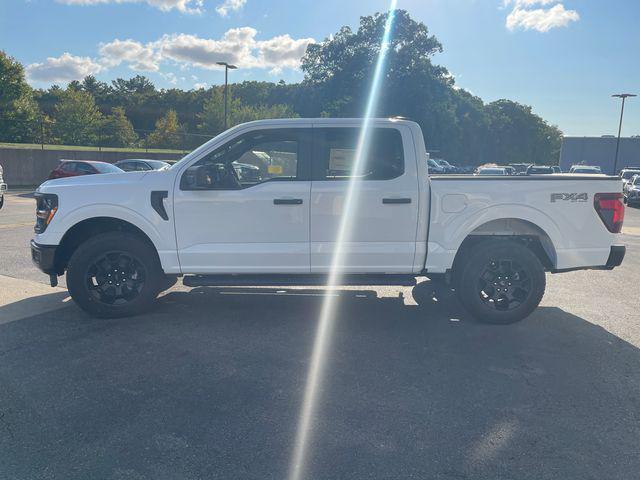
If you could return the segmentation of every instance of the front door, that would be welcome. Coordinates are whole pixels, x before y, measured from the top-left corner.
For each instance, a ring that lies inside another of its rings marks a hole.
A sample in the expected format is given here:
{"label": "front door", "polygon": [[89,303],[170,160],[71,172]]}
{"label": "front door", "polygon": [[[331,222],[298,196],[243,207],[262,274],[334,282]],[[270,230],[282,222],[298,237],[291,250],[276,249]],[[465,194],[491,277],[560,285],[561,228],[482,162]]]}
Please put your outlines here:
{"label": "front door", "polygon": [[347,241],[343,246],[344,262],[340,267],[347,273],[412,273],[416,246],[418,206],[418,181],[415,157],[410,131],[406,127],[390,128],[373,128],[369,136],[370,140],[359,177],[355,178],[352,172],[360,128],[324,127],[314,127],[313,160],[313,180],[311,194],[311,272],[329,272],[336,248],[349,182],[357,182],[357,202],[352,218],[347,219],[345,237]]}
{"label": "front door", "polygon": [[255,130],[236,137],[192,165],[183,173],[174,195],[174,212],[178,252],[182,273],[308,273],[310,269],[309,247],[310,171],[309,165],[311,128],[278,128]]}

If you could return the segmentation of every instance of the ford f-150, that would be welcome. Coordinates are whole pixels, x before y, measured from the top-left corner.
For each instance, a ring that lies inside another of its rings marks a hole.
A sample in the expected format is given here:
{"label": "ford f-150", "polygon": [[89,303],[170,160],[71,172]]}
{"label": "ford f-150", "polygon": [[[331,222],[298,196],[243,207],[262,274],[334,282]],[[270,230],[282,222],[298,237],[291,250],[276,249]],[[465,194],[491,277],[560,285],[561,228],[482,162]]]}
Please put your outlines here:
{"label": "ford f-150", "polygon": [[[47,181],[36,190],[37,220],[31,245],[33,261],[57,284],[57,277],[65,273],[68,291],[80,307],[98,317],[119,317],[141,313],[181,275],[186,286],[227,285],[323,285],[337,248],[344,248],[341,283],[352,285],[412,285],[422,276],[447,281],[473,316],[486,322],[509,323],[525,318],[539,305],[545,289],[545,274],[580,269],[612,269],[622,262],[625,251],[619,237],[624,215],[620,178],[601,175],[495,176],[429,176],[423,135],[417,123],[400,119],[372,119],[369,146],[355,177],[354,166],[362,119],[284,119],[253,122],[236,126],[196,149],[170,168],[158,171],[105,174]],[[357,194],[346,243],[336,246],[348,188],[356,181]],[[256,166],[260,173],[243,179],[235,167],[239,164]]]}

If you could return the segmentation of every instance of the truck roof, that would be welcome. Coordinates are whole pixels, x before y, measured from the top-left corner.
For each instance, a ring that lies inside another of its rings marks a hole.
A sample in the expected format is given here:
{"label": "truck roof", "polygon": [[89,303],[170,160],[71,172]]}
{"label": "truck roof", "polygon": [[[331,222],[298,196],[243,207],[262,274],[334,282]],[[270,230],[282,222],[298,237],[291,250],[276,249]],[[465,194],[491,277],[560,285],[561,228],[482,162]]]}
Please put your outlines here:
{"label": "truck roof", "polygon": [[[354,125],[362,124],[365,119],[361,117],[347,118],[335,118],[318,117],[314,118],[289,118],[273,119],[257,120],[240,124],[233,128],[244,126],[257,125],[264,125],[266,124],[273,125],[310,124],[308,123],[319,124]],[[417,123],[411,120],[405,118],[391,117],[374,117],[369,120],[373,123],[388,123],[410,125],[417,125]]]}

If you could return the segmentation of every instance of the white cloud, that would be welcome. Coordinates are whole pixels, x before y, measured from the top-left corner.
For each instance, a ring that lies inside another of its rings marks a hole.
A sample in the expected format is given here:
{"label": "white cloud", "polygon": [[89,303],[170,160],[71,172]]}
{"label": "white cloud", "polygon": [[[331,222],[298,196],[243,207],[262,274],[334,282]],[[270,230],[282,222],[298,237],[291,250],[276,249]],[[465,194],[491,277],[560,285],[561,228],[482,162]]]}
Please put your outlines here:
{"label": "white cloud", "polygon": [[184,13],[201,13],[203,10],[203,0],[56,0],[60,3],[71,5],[91,5],[115,3],[115,4],[130,3],[145,3],[151,6],[166,12],[175,9]]}
{"label": "white cloud", "polygon": [[313,38],[293,39],[287,34],[278,36],[268,40],[257,42],[258,54],[258,62],[265,66],[280,71],[284,68],[288,68],[295,69],[299,67],[300,61],[306,50],[309,44],[314,42]]}
{"label": "white cloud", "polygon": [[178,78],[160,70],[163,64],[170,63],[184,71],[193,67],[208,69],[221,69],[217,62],[228,62],[242,68],[268,69],[272,74],[278,74],[285,69],[297,69],[308,45],[316,40],[310,38],[294,39],[288,33],[265,40],[257,40],[258,31],[250,27],[242,27],[229,30],[219,39],[204,38],[189,34],[179,34],[165,35],[158,40],[144,44],[131,39],[122,40],[118,39],[99,45],[97,58],[77,57],[67,53],[58,58],[48,58],[46,62],[31,64],[26,68],[30,79],[43,82],[64,82],[100,72],[124,64],[128,65],[132,70],[158,72],[171,83],[175,83]]}
{"label": "white cloud", "polygon": [[99,53],[101,58],[100,62],[107,67],[113,67],[119,65],[124,62],[129,64],[130,69],[137,71],[159,71],[159,57],[151,44],[144,45],[141,43],[130,39],[124,40],[117,39],[113,41],[105,44],[100,44]]}
{"label": "white cloud", "polygon": [[195,90],[202,89],[207,89],[209,85],[207,83],[203,82],[201,83],[196,83],[193,85],[193,89],[197,89]]}
{"label": "white cloud", "polygon": [[191,34],[180,34],[166,35],[158,42],[161,55],[163,59],[169,59],[181,63],[208,69],[219,68],[215,63],[222,61],[246,68],[255,66],[255,61],[252,52],[256,44],[255,38],[257,31],[250,27],[243,27],[229,30],[218,40],[202,38]]}
{"label": "white cloud", "polygon": [[228,16],[230,11],[238,11],[246,4],[247,0],[224,0],[224,2],[216,7],[216,11],[220,16],[224,17]]}
{"label": "white cloud", "polygon": [[[517,29],[532,30],[536,30],[540,32],[547,32],[553,28],[564,27],[568,26],[572,22],[576,22],[581,18],[576,10],[567,10],[562,3],[557,3],[557,0],[503,0],[503,7],[511,6],[513,7],[506,20],[506,27],[512,31]],[[531,8],[536,6],[545,7],[551,5],[555,4],[548,8]]]}
{"label": "white cloud", "polygon": [[48,57],[45,62],[39,63],[32,63],[26,67],[26,74],[31,81],[46,82],[50,83],[61,82],[68,82],[72,80],[80,80],[88,75],[93,75],[98,73],[104,68],[89,57],[83,57],[75,56],[65,52],[59,57]]}
{"label": "white cloud", "polygon": [[179,63],[208,69],[219,68],[217,62],[225,62],[233,64],[241,68],[297,69],[308,45],[314,42],[313,38],[293,39],[287,34],[260,41],[256,40],[257,32],[253,27],[244,27],[229,30],[218,40],[203,38],[188,34],[182,34],[166,35],[158,42],[160,46],[160,54],[163,59],[169,59]]}

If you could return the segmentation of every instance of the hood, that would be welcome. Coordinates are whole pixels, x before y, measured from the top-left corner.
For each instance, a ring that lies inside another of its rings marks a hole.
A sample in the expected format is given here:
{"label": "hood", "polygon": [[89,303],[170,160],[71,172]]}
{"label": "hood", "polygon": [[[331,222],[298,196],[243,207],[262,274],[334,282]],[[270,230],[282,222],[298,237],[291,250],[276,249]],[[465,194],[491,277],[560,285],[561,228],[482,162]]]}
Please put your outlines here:
{"label": "hood", "polygon": [[38,187],[37,191],[48,190],[52,188],[61,187],[81,186],[85,187],[90,186],[115,185],[137,183],[149,173],[145,172],[133,172],[111,173],[88,175],[47,180]]}

